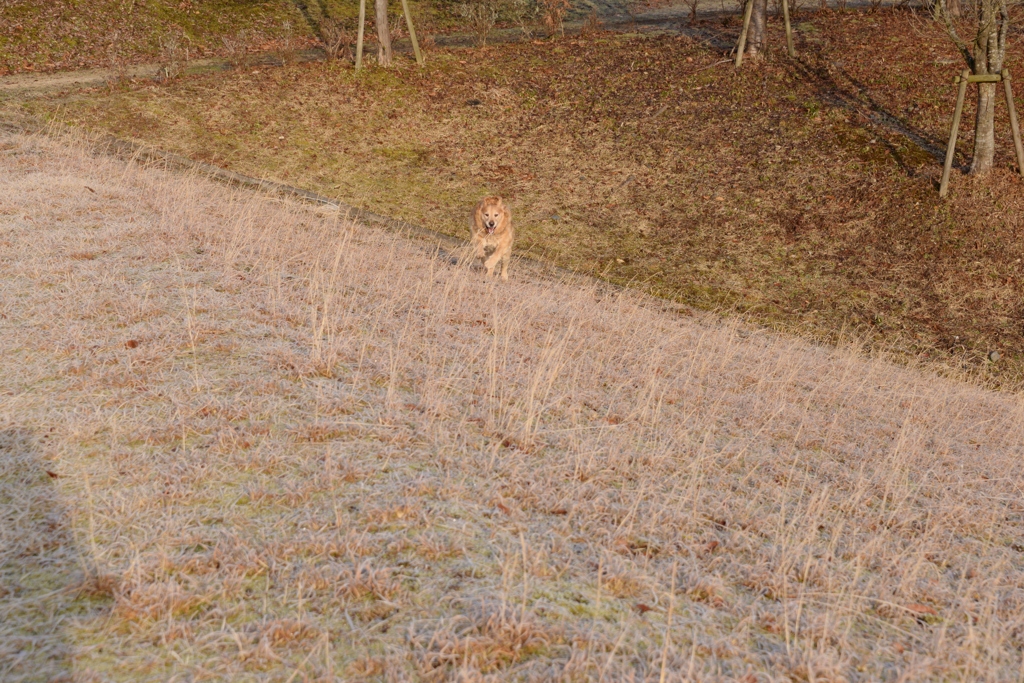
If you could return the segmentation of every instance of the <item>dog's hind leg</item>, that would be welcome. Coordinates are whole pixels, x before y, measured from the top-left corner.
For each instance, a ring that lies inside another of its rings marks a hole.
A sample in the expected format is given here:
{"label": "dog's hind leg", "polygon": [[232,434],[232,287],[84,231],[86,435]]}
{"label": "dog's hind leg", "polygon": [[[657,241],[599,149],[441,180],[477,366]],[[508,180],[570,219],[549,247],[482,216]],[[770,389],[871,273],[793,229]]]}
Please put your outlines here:
{"label": "dog's hind leg", "polygon": [[507,270],[509,262],[509,254],[506,252],[502,257],[500,264],[501,268],[500,272],[502,280],[507,281],[508,279],[508,275]]}

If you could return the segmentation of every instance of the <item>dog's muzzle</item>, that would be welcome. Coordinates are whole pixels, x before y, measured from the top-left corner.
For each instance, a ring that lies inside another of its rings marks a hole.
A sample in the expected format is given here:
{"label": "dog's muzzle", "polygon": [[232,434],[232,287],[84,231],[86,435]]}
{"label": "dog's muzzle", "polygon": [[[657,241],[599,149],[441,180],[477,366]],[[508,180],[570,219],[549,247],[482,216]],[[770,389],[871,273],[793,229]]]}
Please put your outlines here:
{"label": "dog's muzzle", "polygon": [[492,234],[496,227],[496,225],[493,221],[491,222],[486,223],[486,231],[488,234]]}

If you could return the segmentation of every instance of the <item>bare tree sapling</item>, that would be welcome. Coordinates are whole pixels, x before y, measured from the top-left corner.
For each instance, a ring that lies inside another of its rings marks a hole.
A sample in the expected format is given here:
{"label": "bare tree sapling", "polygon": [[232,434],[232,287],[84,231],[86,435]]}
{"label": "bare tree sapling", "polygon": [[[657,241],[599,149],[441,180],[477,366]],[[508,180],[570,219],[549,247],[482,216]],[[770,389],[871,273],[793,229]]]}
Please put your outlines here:
{"label": "bare tree sapling", "polygon": [[[1001,73],[1005,57],[1007,37],[1010,25],[1010,16],[1006,0],[975,0],[975,17],[971,21],[971,29],[974,34],[971,46],[962,39],[953,20],[955,16],[947,0],[939,0],[937,12],[952,40],[974,75],[996,75]],[[994,129],[994,114],[997,91],[997,82],[980,82],[978,86],[978,94],[973,154],[970,170],[971,175],[984,175],[993,168],[995,146]]]}

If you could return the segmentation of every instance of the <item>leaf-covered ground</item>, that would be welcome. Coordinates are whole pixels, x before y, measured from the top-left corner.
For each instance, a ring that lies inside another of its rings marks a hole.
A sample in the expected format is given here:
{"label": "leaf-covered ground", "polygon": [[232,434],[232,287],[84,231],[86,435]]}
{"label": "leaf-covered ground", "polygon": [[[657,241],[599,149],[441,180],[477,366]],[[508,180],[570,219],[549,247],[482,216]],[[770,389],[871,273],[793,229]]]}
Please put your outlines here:
{"label": "leaf-covered ground", "polygon": [[234,0],[22,0],[4,0],[0,5],[0,75],[21,71],[38,72],[101,66],[108,67],[162,59],[184,58],[186,49],[190,58],[207,57],[237,49],[282,47],[288,39],[303,38],[308,32],[301,14],[292,3],[280,0],[241,2]]}
{"label": "leaf-covered ground", "polygon": [[[962,68],[946,36],[926,15],[888,11],[804,14],[796,18],[799,60],[785,59],[778,25],[771,25],[772,55],[739,71],[721,62],[737,28],[707,23],[686,35],[607,35],[431,53],[423,70],[406,61],[390,71],[370,70],[358,76],[342,62],[250,69],[178,80],[168,85],[134,83],[121,90],[36,101],[29,108],[76,124],[144,141],[236,170],[305,187],[451,234],[463,235],[468,207],[485,192],[508,196],[515,212],[519,250],[696,306],[744,313],[763,323],[819,339],[848,338],[976,376],[993,386],[1019,387],[1024,350],[1022,279],[1024,189],[1015,171],[1004,106],[998,107],[998,169],[982,182],[955,171],[950,198],[939,200],[936,186],[955,93],[951,78]],[[957,159],[963,165],[970,151],[970,130],[964,130]],[[998,363],[986,361],[991,350],[1001,353]],[[1011,70],[1021,51],[1012,47]],[[973,121],[973,102],[963,120]]]}
{"label": "leaf-covered ground", "polygon": [[[359,4],[350,0],[133,0],[0,0],[0,74],[52,72],[92,68],[122,68],[141,63],[177,63],[187,59],[222,57],[240,60],[247,53],[268,52],[287,53],[319,44],[324,20],[340,21],[354,37]],[[411,0],[409,4],[422,39],[429,42],[432,33],[467,30],[455,4],[447,0]],[[408,36],[401,18],[402,4],[394,1],[389,8],[394,40]],[[375,50],[375,31],[372,5],[367,20],[366,42]]]}

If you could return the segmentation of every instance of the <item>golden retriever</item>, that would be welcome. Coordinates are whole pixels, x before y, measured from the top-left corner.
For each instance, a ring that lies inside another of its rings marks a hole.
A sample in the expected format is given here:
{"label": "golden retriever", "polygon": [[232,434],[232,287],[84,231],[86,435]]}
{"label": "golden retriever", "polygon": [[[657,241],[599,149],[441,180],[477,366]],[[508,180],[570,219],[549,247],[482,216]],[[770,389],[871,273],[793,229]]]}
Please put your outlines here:
{"label": "golden retriever", "polygon": [[470,221],[473,258],[481,260],[488,276],[493,276],[496,265],[501,264],[500,273],[502,280],[508,280],[507,269],[514,237],[510,212],[503,202],[501,197],[491,196],[483,199],[474,210]]}

